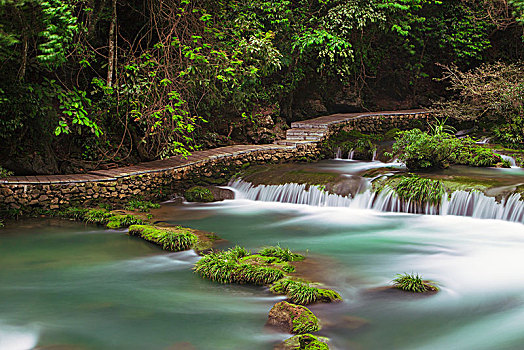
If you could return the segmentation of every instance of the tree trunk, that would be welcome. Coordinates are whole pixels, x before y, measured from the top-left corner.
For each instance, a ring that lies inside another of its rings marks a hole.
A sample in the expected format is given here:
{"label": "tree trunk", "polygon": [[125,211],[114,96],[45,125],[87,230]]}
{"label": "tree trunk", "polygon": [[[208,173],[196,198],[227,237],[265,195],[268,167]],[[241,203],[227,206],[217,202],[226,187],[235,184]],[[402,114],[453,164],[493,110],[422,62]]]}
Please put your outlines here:
{"label": "tree trunk", "polygon": [[110,26],[109,35],[109,46],[108,63],[107,86],[110,87],[112,86],[114,70],[115,68],[114,66],[116,62],[116,35],[117,13],[117,0],[112,0],[112,18]]}

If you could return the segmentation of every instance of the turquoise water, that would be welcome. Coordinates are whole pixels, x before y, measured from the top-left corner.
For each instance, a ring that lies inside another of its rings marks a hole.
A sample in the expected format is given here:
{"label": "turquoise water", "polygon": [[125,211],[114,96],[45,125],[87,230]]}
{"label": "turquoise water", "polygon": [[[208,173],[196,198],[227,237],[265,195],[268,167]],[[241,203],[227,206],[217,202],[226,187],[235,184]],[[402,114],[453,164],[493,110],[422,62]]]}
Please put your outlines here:
{"label": "turquoise water", "polygon": [[[524,279],[521,272],[524,265],[524,226],[516,223],[448,216],[424,216],[380,213],[368,210],[354,210],[347,208],[322,208],[297,205],[240,200],[198,206],[187,204],[183,207],[172,207],[170,215],[173,221],[205,230],[213,230],[225,239],[253,249],[268,244],[280,244],[326,262],[328,269],[319,273],[326,284],[340,292],[345,300],[342,304],[313,306],[312,310],[323,316],[327,323],[322,333],[332,339],[332,343],[340,349],[521,349],[524,338],[521,327],[524,322]],[[441,290],[437,295],[425,297],[407,297],[402,295],[373,291],[376,287],[387,286],[396,273],[415,272],[439,283]]]}
{"label": "turquoise water", "polygon": [[[309,266],[311,277],[340,292],[344,299],[342,303],[311,306],[312,310],[321,317],[324,327],[320,333],[331,338],[332,349],[521,349],[524,342],[522,327],[524,323],[524,224],[450,216],[430,216],[384,213],[363,209],[334,208],[243,200],[230,200],[212,204],[165,205],[159,212],[166,221],[214,232],[228,241],[222,247],[238,244],[253,249],[266,245],[279,244],[307,255],[314,264]],[[167,253],[150,244],[119,231],[107,230],[72,222],[40,219],[12,224],[0,231],[0,350],[44,348],[59,349],[268,349],[289,336],[264,327],[271,306],[283,298],[273,296],[263,288],[209,283],[192,273],[191,268],[198,258],[193,252]],[[435,295],[420,298],[376,289],[387,286],[397,273],[416,272],[440,285],[441,291]]]}
{"label": "turquoise water", "polygon": [[59,346],[63,349],[268,349],[274,343],[287,337],[283,334],[274,333],[264,329],[267,313],[278,299],[260,289],[244,286],[223,286],[207,282],[192,273],[191,268],[197,257],[193,252],[165,253],[154,246],[121,232],[104,230],[65,221],[23,222],[15,228],[6,228],[0,232],[0,345],[1,350],[30,349],[36,346]]}

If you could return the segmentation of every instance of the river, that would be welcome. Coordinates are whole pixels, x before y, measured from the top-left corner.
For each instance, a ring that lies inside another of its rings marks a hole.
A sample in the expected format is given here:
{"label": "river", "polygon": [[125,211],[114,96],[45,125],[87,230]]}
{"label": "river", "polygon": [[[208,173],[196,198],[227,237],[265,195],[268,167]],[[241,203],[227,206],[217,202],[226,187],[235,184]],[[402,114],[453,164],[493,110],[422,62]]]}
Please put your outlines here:
{"label": "river", "polygon": [[[239,244],[253,250],[262,246],[279,244],[302,253],[317,263],[311,273],[342,295],[344,302],[310,307],[324,322],[324,328],[319,334],[329,337],[334,349],[521,349],[524,342],[524,279],[521,272],[524,265],[524,227],[521,223],[456,216],[416,215],[355,208],[316,206],[237,199],[207,204],[164,205],[160,212],[166,221],[216,233],[228,241],[223,247]],[[259,287],[213,284],[192,273],[191,267],[198,258],[193,252],[166,253],[141,240],[126,236],[124,231],[112,231],[72,222],[42,219],[35,221],[23,221],[0,232],[0,349],[30,349],[38,347],[54,349],[271,349],[275,344],[289,336],[264,327],[268,311],[279,298]],[[435,295],[420,297],[384,292],[377,288],[388,285],[397,273],[415,272],[439,284],[441,291]]]}

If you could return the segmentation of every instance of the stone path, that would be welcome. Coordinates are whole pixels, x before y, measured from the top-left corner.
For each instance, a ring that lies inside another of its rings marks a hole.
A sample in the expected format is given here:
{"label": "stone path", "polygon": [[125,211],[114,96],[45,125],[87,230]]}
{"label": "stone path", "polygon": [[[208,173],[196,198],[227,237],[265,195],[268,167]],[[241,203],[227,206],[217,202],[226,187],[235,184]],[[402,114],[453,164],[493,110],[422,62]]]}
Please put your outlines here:
{"label": "stone path", "polygon": [[275,144],[263,145],[236,145],[195,152],[186,159],[179,156],[167,159],[141,163],[136,165],[105,170],[92,171],[86,174],[22,176],[15,176],[0,180],[0,184],[24,185],[45,184],[57,184],[114,181],[119,178],[136,175],[166,171],[198,163],[210,159],[219,158],[265,150],[288,148],[295,148],[298,144],[315,143],[321,140],[326,134],[331,125],[343,123],[350,120],[374,116],[410,115],[428,113],[424,110],[406,110],[404,111],[369,112],[330,115],[292,123],[286,134],[286,140],[278,140]]}

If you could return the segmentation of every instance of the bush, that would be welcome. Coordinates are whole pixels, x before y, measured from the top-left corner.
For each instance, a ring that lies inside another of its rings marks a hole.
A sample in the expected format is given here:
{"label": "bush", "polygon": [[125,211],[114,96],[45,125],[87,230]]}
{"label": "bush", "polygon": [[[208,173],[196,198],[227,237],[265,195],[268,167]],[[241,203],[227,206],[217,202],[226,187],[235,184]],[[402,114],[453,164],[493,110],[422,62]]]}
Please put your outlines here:
{"label": "bush", "polygon": [[13,175],[13,172],[10,171],[0,166],[0,179],[5,178],[6,178]]}
{"label": "bush", "polygon": [[186,191],[184,195],[187,201],[192,202],[210,202],[214,201],[214,197],[211,191],[207,188],[199,186],[195,186]]}
{"label": "bush", "polygon": [[436,291],[439,289],[428,281],[424,281],[420,275],[416,274],[411,274],[405,273],[403,274],[398,274],[396,278],[393,281],[394,287],[406,291],[417,293],[422,293],[432,291]]}
{"label": "bush", "polygon": [[437,126],[432,133],[424,132],[418,129],[414,129],[407,131],[402,131],[397,134],[396,141],[393,147],[393,154],[397,155],[400,161],[404,162],[409,170],[419,170],[437,168],[446,168],[452,164],[458,164],[481,167],[494,166],[502,162],[501,157],[488,148],[478,146],[468,137],[461,139],[456,138],[453,134],[442,129]]}
{"label": "bush", "polygon": [[163,228],[147,225],[133,225],[129,227],[129,235],[134,235],[161,246],[164,250],[175,251],[181,251],[191,249],[197,241],[197,237],[189,231],[181,227],[171,228]]}
{"label": "bush", "polygon": [[396,141],[393,146],[393,153],[397,155],[398,159],[404,163],[411,170],[417,170],[435,168],[445,168],[455,161],[456,153],[462,146],[460,140],[449,134],[445,133],[430,134],[417,129],[413,129],[406,131],[402,131],[397,134]]}

